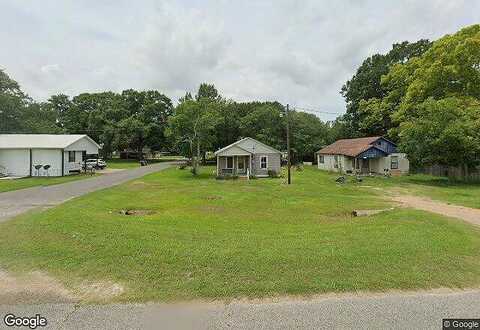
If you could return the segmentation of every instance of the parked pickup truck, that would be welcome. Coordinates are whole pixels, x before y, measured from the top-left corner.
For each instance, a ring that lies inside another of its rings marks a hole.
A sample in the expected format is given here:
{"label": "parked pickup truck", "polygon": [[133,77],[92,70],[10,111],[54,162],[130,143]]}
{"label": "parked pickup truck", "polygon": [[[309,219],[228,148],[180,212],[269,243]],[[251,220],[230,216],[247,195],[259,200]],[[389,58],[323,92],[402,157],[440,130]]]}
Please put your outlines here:
{"label": "parked pickup truck", "polygon": [[103,169],[107,167],[107,163],[101,158],[97,158],[99,159],[88,159],[85,161],[85,165],[88,167],[86,168],[91,167],[97,169]]}

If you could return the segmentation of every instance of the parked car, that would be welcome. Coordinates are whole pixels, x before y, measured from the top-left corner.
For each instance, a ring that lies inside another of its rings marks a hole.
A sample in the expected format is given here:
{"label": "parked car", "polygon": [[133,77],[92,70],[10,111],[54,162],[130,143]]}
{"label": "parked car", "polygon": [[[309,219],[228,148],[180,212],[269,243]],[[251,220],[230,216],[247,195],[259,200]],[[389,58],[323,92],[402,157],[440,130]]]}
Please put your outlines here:
{"label": "parked car", "polygon": [[107,167],[107,163],[101,158],[97,158],[99,159],[88,159],[85,161],[85,165],[88,167],[93,167],[96,169],[103,169]]}

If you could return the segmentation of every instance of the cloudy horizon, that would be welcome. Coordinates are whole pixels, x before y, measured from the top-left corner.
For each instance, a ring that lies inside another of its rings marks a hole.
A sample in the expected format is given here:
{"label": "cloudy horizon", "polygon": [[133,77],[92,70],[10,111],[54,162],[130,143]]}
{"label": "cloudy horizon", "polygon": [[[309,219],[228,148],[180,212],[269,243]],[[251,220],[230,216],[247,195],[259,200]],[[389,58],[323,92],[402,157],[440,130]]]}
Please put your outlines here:
{"label": "cloudy horizon", "polygon": [[[201,82],[214,83],[223,96],[237,101],[262,100],[276,100],[282,103],[340,114],[345,110],[344,101],[339,92],[344,82],[353,76],[356,69],[367,56],[388,51],[393,43],[404,41],[414,41],[425,38],[432,40],[480,21],[480,2],[435,0],[391,2],[379,1],[344,1],[334,2],[304,1],[301,5],[293,1],[247,1],[243,2],[182,0],[178,1],[139,1],[133,6],[127,1],[27,1],[1,0],[0,31],[4,51],[0,53],[0,68],[21,84],[23,90],[37,100],[46,100],[50,95],[62,93],[73,96],[79,93],[110,90],[118,92],[128,88],[141,89],[156,89],[170,97],[174,102],[187,91],[194,92]],[[321,114],[323,120],[335,119],[335,115]]]}

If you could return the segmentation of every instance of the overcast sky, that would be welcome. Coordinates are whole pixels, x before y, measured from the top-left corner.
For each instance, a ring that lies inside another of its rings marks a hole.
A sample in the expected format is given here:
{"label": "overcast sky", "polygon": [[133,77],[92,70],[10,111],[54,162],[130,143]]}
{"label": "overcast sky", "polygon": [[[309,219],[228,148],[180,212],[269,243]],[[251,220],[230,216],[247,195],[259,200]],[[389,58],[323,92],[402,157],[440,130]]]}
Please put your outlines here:
{"label": "overcast sky", "polygon": [[[342,114],[345,106],[339,91],[343,83],[352,76],[364,58],[374,53],[388,51],[392,43],[406,40],[413,41],[423,38],[435,39],[447,33],[453,33],[462,27],[480,22],[480,1],[473,0],[371,1],[352,0],[338,1],[261,1],[213,1],[197,0],[169,1],[77,0],[37,1],[0,0],[0,67],[21,84],[22,88],[37,100],[47,99],[49,95],[60,93],[75,95],[82,92],[129,89],[157,89],[176,100],[187,91],[195,91],[201,82],[213,82],[224,96],[240,101],[253,100],[277,100],[284,103]],[[336,116],[323,114],[322,119],[332,119]]]}

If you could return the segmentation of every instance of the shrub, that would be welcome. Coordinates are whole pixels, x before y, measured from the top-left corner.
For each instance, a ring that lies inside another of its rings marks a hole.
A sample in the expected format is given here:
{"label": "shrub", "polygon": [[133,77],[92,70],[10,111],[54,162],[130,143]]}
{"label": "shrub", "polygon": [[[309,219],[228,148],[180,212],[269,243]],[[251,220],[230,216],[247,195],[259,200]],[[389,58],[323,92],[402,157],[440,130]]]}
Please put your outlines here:
{"label": "shrub", "polygon": [[277,178],[279,177],[279,173],[276,171],[272,170],[268,170],[268,176],[271,178]]}

